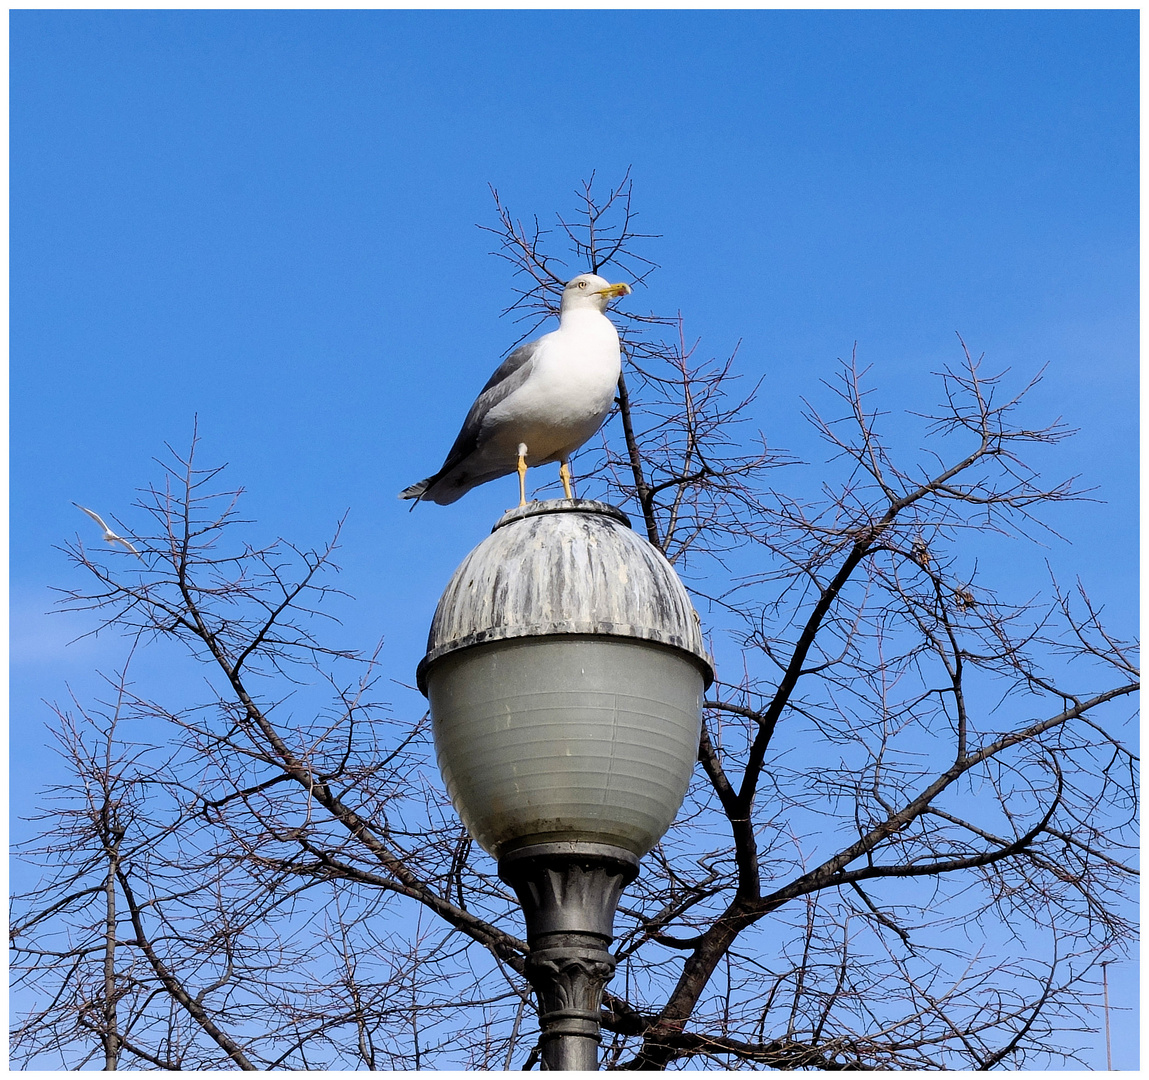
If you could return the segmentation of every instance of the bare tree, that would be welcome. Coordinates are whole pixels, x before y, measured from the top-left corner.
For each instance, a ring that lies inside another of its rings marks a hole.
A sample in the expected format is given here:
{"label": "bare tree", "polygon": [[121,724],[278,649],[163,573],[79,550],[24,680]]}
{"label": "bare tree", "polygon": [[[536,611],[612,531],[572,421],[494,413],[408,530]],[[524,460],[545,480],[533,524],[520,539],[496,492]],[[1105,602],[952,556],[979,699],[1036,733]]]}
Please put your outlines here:
{"label": "bare tree", "polygon": [[[1071,1062],[1098,1001],[1097,967],[1129,942],[1138,760],[1127,745],[1128,701],[1139,685],[1132,646],[1109,633],[1082,585],[1016,601],[981,577],[978,545],[1001,535],[1024,541],[1043,530],[1043,508],[1083,495],[1071,482],[1046,484],[1023,456],[1071,434],[1061,423],[1031,426],[1024,397],[957,343],[954,366],[938,374],[941,408],[918,418],[927,449],[905,459],[892,451],[853,357],[807,410],[831,457],[813,468],[768,445],[751,422],[755,388],[740,383],[735,360],[703,360],[677,317],[627,317],[617,423],[580,462],[584,492],[625,506],[686,577],[713,632],[720,677],[710,692],[693,785],[679,819],[623,899],[617,923],[619,966],[603,1007],[605,1067],[994,1068]],[[55,708],[55,732],[70,778],[50,793],[43,835],[21,853],[45,868],[41,886],[16,901],[11,923],[19,1010],[11,1043],[20,1064],[146,1068],[532,1067],[537,1060],[514,898],[456,821],[434,768],[426,716],[397,716],[374,696],[380,656],[334,646],[335,546],[253,545],[219,469],[201,467],[193,444],[138,501],[148,529],[125,530],[140,553],[66,548],[87,582],[65,590],[62,604],[130,637],[133,652],[179,647],[208,692],[155,701],[132,682],[130,664],[110,678],[106,703]],[[555,309],[561,283],[574,269],[620,267],[641,284],[649,273],[627,178],[603,197],[584,184],[578,213],[550,231],[516,220],[496,195],[496,252],[511,263],[522,287],[510,310],[533,325]]]}

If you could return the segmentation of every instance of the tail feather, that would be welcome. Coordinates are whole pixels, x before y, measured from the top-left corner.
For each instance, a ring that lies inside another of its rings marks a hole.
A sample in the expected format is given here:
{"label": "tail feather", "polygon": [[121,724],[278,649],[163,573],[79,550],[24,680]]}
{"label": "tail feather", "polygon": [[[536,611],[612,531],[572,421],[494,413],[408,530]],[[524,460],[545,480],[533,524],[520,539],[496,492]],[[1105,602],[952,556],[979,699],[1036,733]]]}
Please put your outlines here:
{"label": "tail feather", "polygon": [[399,495],[400,499],[433,502],[440,505],[450,505],[478,485],[514,470],[500,470],[477,476],[470,475],[460,469],[456,468],[424,479],[403,490]]}
{"label": "tail feather", "polygon": [[420,500],[426,493],[434,478],[427,478],[416,483],[406,488],[399,493],[399,498],[405,500]]}
{"label": "tail feather", "polygon": [[477,486],[515,472],[515,464],[501,463],[493,467],[482,467],[488,463],[479,462],[477,468],[473,456],[459,461],[449,460],[439,472],[410,486],[399,493],[399,498],[406,500],[427,501],[442,505],[449,505]]}

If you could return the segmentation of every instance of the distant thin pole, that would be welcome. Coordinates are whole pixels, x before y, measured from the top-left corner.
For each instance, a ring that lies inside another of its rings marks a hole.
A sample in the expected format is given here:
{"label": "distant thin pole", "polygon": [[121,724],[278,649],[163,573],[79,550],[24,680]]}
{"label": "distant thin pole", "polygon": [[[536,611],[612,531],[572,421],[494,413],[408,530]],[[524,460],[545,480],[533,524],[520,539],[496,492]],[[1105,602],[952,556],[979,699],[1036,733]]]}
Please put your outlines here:
{"label": "distant thin pole", "polygon": [[1109,1008],[1109,1001],[1107,981],[1107,965],[1113,961],[1106,961],[1101,963],[1103,978],[1103,988],[1107,1066],[1107,1070],[1112,1071],[1113,1067],[1112,1063]]}

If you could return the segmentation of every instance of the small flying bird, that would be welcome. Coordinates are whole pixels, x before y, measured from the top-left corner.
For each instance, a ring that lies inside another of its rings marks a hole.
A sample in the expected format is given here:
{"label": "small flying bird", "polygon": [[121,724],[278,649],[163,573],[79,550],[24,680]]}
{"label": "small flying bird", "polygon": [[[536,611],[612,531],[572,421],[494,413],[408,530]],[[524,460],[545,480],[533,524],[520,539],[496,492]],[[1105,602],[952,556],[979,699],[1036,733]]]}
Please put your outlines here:
{"label": "small flying bird", "polygon": [[139,552],[129,541],[115,533],[96,512],[77,503],[71,503],[81,510],[96,522],[103,531],[103,539],[109,543],[120,543],[133,553],[139,556]]}
{"label": "small flying bird", "polygon": [[612,407],[620,372],[620,348],[617,330],[604,313],[612,300],[632,292],[628,283],[612,284],[596,274],[580,274],[567,283],[562,294],[558,329],[514,350],[493,374],[471,408],[439,472],[401,491],[400,499],[427,500],[443,505],[452,503],[476,486],[518,471],[521,506],[526,504],[525,484],[526,468],[558,461],[565,497],[573,498],[568,457],[596,433]]}

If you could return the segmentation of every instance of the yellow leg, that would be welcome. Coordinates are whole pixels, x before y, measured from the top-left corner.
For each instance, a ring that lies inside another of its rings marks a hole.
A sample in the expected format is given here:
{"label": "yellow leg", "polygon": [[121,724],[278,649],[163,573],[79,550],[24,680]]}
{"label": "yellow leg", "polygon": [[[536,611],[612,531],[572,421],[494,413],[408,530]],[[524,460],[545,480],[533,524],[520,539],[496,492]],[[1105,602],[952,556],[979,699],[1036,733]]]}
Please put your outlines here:
{"label": "yellow leg", "polygon": [[518,461],[517,470],[519,478],[520,494],[520,500],[519,507],[526,506],[525,487],[525,479],[527,471],[526,459],[527,449],[526,444],[520,444],[518,450]]}
{"label": "yellow leg", "polygon": [[560,477],[562,481],[566,499],[574,499],[571,483],[571,476],[568,462],[564,460],[560,466]]}

